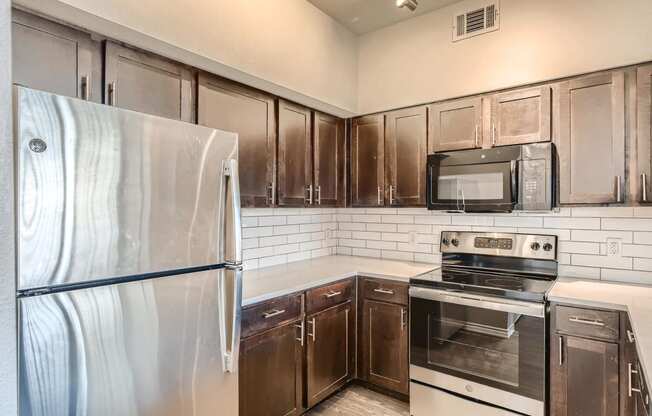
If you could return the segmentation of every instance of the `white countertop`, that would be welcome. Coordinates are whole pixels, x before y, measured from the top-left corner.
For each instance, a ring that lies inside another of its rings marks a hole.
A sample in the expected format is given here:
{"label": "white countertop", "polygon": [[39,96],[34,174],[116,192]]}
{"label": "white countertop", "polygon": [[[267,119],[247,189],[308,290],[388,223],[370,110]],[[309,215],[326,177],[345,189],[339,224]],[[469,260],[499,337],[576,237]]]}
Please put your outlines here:
{"label": "white countertop", "polygon": [[636,345],[639,357],[648,385],[652,382],[652,286],[647,286],[565,278],[558,278],[548,297],[549,301],[575,305],[627,311],[629,316],[636,340]]}
{"label": "white countertop", "polygon": [[253,270],[245,271],[243,275],[243,306],[245,306],[276,297],[304,290],[346,278],[358,275],[396,280],[408,282],[411,277],[437,269],[440,266],[432,264],[349,256],[334,255]]}

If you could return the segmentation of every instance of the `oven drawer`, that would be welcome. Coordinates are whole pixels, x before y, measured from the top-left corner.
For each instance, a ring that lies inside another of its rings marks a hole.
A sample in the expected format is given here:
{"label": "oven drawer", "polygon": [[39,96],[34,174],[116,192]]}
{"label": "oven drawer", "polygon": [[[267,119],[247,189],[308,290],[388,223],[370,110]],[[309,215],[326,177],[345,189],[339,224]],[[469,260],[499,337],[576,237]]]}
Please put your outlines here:
{"label": "oven drawer", "polygon": [[557,331],[578,336],[583,336],[608,340],[618,341],[620,335],[619,318],[619,313],[615,311],[608,311],[588,309],[557,305],[555,308],[555,323]]}
{"label": "oven drawer", "polygon": [[290,322],[300,319],[302,316],[302,294],[293,294],[295,295],[284,296],[273,299],[247,307],[242,312],[242,318],[241,337],[245,338],[275,327]]}
{"label": "oven drawer", "polygon": [[496,416],[519,416],[519,414],[503,409],[472,400],[463,398],[457,395],[454,395],[439,389],[412,382],[410,385],[410,415],[415,416],[450,415]]}
{"label": "oven drawer", "polygon": [[341,281],[316,288],[308,290],[306,294],[306,313],[311,314],[328,308],[351,299],[354,289],[354,279],[346,279],[348,280]]}
{"label": "oven drawer", "polygon": [[365,299],[376,300],[403,305],[408,305],[408,284],[389,280],[372,278],[363,278],[361,281],[362,293]]}

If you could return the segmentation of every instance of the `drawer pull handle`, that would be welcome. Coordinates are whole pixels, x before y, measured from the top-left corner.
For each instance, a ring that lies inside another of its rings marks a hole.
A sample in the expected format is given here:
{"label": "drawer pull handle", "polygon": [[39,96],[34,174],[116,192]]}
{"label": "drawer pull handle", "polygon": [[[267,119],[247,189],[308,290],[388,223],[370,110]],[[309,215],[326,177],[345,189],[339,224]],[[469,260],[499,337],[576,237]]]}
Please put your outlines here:
{"label": "drawer pull handle", "polygon": [[330,298],[341,295],[343,293],[340,291],[330,291],[327,293],[323,295],[327,298]]}
{"label": "drawer pull handle", "polygon": [[633,369],[632,363],[628,363],[628,396],[632,398],[632,393],[635,392],[640,393],[642,389],[638,388],[633,388],[632,385],[632,375],[634,374],[638,374],[638,371]]}
{"label": "drawer pull handle", "polygon": [[388,295],[394,295],[394,291],[392,290],[381,288],[377,288],[373,290],[375,292]]}
{"label": "drawer pull handle", "polygon": [[604,322],[596,319],[589,319],[577,317],[572,316],[574,317],[569,317],[570,322],[583,324],[601,327],[602,327],[606,326]]}
{"label": "drawer pull handle", "polygon": [[266,312],[264,312],[263,315],[264,319],[268,319],[282,314],[286,312],[285,310],[281,310],[276,309]]}

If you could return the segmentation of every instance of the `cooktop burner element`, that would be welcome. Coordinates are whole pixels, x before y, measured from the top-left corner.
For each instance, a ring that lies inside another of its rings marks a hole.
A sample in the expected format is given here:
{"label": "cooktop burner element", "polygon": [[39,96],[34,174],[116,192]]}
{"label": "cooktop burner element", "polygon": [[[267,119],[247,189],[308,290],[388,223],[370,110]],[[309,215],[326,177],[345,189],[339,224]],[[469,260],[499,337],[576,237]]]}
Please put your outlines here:
{"label": "cooktop burner element", "polygon": [[547,293],[554,283],[557,273],[557,236],[496,233],[462,232],[442,232],[441,248],[442,254],[442,268],[414,278],[410,281],[412,285],[439,288],[456,292],[476,293],[535,302],[544,302]]}

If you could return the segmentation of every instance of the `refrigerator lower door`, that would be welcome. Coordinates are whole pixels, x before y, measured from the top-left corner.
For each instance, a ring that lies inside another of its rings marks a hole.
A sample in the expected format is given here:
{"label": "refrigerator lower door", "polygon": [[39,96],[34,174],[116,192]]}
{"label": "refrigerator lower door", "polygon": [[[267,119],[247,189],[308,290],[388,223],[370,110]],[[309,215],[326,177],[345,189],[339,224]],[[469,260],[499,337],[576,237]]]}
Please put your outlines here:
{"label": "refrigerator lower door", "polygon": [[230,332],[224,324],[233,315],[227,311],[224,299],[230,299],[233,310],[239,311],[240,299],[234,299],[234,286],[223,269],[29,297],[20,299],[20,415],[25,416],[205,416],[238,414],[238,383],[237,368],[226,368],[225,334]]}

